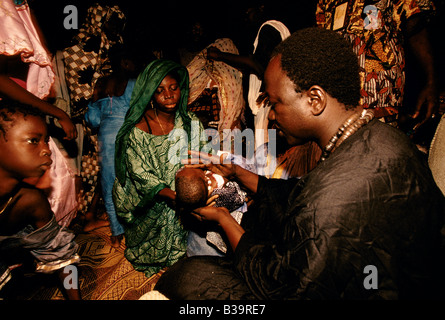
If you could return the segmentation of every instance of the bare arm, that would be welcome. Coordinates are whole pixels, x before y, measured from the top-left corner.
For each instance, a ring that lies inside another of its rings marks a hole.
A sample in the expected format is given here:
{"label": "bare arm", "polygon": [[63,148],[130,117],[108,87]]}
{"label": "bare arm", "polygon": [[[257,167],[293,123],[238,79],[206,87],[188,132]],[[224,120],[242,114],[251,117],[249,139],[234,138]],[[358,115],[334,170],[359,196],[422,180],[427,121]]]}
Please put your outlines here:
{"label": "bare arm", "polygon": [[177,207],[176,206],[176,192],[171,189],[166,187],[158,192],[157,197],[158,197],[167,202],[167,204],[173,208]]}
{"label": "bare arm", "polygon": [[4,64],[6,64],[5,57],[0,55],[0,95],[6,96],[11,99],[37,108],[44,113],[57,118],[66,135],[65,139],[75,139],[77,136],[77,131],[69,116],[64,111],[41,99],[35,96],[12,80],[9,77],[5,72]]}
{"label": "bare arm", "polygon": [[264,72],[264,68],[250,56],[243,56],[225,52],[223,52],[218,49],[214,47],[209,47],[207,51],[207,55],[208,59],[217,61],[221,61],[226,63],[237,69],[246,69],[253,73],[257,74],[258,76],[262,76]]}
{"label": "bare arm", "polygon": [[174,201],[176,197],[176,193],[172,190],[169,188],[165,188],[160,191],[159,190],[158,196],[167,200]]}

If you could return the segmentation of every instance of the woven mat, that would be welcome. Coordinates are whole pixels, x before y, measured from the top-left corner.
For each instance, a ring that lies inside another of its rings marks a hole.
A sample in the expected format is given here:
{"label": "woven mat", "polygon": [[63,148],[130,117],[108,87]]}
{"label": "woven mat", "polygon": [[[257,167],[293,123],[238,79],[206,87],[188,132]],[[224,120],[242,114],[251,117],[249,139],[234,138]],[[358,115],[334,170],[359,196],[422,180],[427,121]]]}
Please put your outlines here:
{"label": "woven mat", "polygon": [[[82,259],[77,266],[81,294],[83,300],[136,300],[153,289],[164,270],[148,278],[141,272],[136,271],[124,256],[125,245],[123,242],[119,248],[115,248],[110,245],[110,231],[109,227],[103,227],[87,233],[81,233],[77,235],[76,240],[80,247],[78,252]],[[17,297],[18,300],[66,300],[58,286],[58,282],[55,277],[44,275],[28,274],[21,280],[20,293]]]}

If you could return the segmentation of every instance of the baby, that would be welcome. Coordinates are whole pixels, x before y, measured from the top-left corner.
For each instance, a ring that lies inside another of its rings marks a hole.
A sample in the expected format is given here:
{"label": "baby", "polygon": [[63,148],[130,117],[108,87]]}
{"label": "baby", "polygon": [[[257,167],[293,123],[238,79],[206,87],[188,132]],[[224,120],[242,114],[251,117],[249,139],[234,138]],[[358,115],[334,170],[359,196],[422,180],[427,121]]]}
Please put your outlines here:
{"label": "baby", "polygon": [[[239,224],[243,214],[247,208],[246,201],[247,193],[242,190],[236,182],[230,181],[223,177],[210,171],[192,168],[182,168],[177,172],[175,180],[176,204],[182,210],[188,211],[211,204],[218,207],[226,207]],[[191,231],[189,235],[188,248],[187,252],[188,256],[197,255],[222,255],[227,253],[227,245],[218,232],[206,230],[206,235],[205,240],[209,243],[205,244],[198,232]],[[218,250],[214,251],[213,246]]]}

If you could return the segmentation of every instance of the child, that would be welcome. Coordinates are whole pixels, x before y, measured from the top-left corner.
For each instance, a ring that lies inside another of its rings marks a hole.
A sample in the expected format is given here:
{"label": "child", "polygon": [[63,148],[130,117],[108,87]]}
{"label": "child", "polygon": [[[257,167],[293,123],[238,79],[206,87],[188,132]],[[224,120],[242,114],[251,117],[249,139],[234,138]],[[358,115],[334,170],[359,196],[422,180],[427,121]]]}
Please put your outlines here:
{"label": "child", "polygon": [[[64,135],[63,140],[72,140],[77,138],[77,129],[67,113],[49,102],[54,83],[55,75],[52,67],[51,56],[42,33],[27,1],[16,1],[9,0],[1,2],[0,35],[0,43],[5,44],[0,47],[0,99],[7,98],[35,107],[53,119],[63,129]],[[54,139],[50,139],[50,145],[53,151],[52,158],[54,164],[46,173],[39,187],[47,189],[47,195],[51,208],[60,224],[68,224],[77,212],[77,204],[74,175],[70,170],[65,157]],[[61,142],[63,137],[56,134],[55,138]]]}
{"label": "child", "polygon": [[[74,234],[58,224],[46,196],[41,189],[36,188],[33,184],[37,183],[52,163],[45,116],[36,109],[13,101],[1,100],[0,105],[0,250],[0,263],[3,267],[0,276],[4,281],[1,286],[5,285],[10,276],[10,266],[21,262],[17,253],[30,253],[37,262],[36,271],[46,273],[57,272],[62,283],[70,273],[63,273],[64,267],[80,260],[77,254],[78,245],[74,241]],[[66,288],[66,292],[69,299],[81,299],[77,286],[72,284],[71,289]]]}
{"label": "child", "polygon": [[[209,204],[218,207],[226,207],[234,217],[240,224],[243,212],[247,210],[247,193],[240,189],[239,185],[235,182],[229,181],[223,177],[210,171],[204,171],[200,169],[188,168],[182,168],[177,172],[175,180],[176,203],[180,210],[190,211],[196,208],[202,207]],[[227,248],[226,244],[218,232],[210,230],[207,225],[205,230],[194,230],[189,233],[187,253],[188,256],[199,255],[216,255],[221,256],[227,253]],[[205,232],[206,235],[205,240],[203,235]]]}

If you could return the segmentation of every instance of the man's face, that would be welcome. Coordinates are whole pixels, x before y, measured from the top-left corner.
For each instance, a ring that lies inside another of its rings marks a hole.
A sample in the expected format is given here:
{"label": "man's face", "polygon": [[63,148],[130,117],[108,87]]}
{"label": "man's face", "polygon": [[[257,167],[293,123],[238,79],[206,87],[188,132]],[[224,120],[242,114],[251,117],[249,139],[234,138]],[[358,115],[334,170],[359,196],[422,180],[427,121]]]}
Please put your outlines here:
{"label": "man's face", "polygon": [[47,128],[43,119],[37,116],[28,115],[24,119],[22,115],[14,115],[15,119],[14,124],[7,129],[6,136],[0,135],[0,169],[6,174],[3,176],[9,176],[19,180],[27,178],[34,178],[41,177],[45,171],[49,168],[52,162],[51,157],[51,151],[49,150]]}
{"label": "man's face", "polygon": [[306,143],[311,136],[312,128],[309,120],[311,113],[308,104],[309,97],[304,93],[296,93],[294,84],[281,68],[281,56],[277,56],[271,60],[265,72],[265,78],[266,90],[271,108],[269,115],[269,119],[272,123],[272,128],[277,130],[277,134],[285,138],[288,144],[293,145],[300,145]]}

